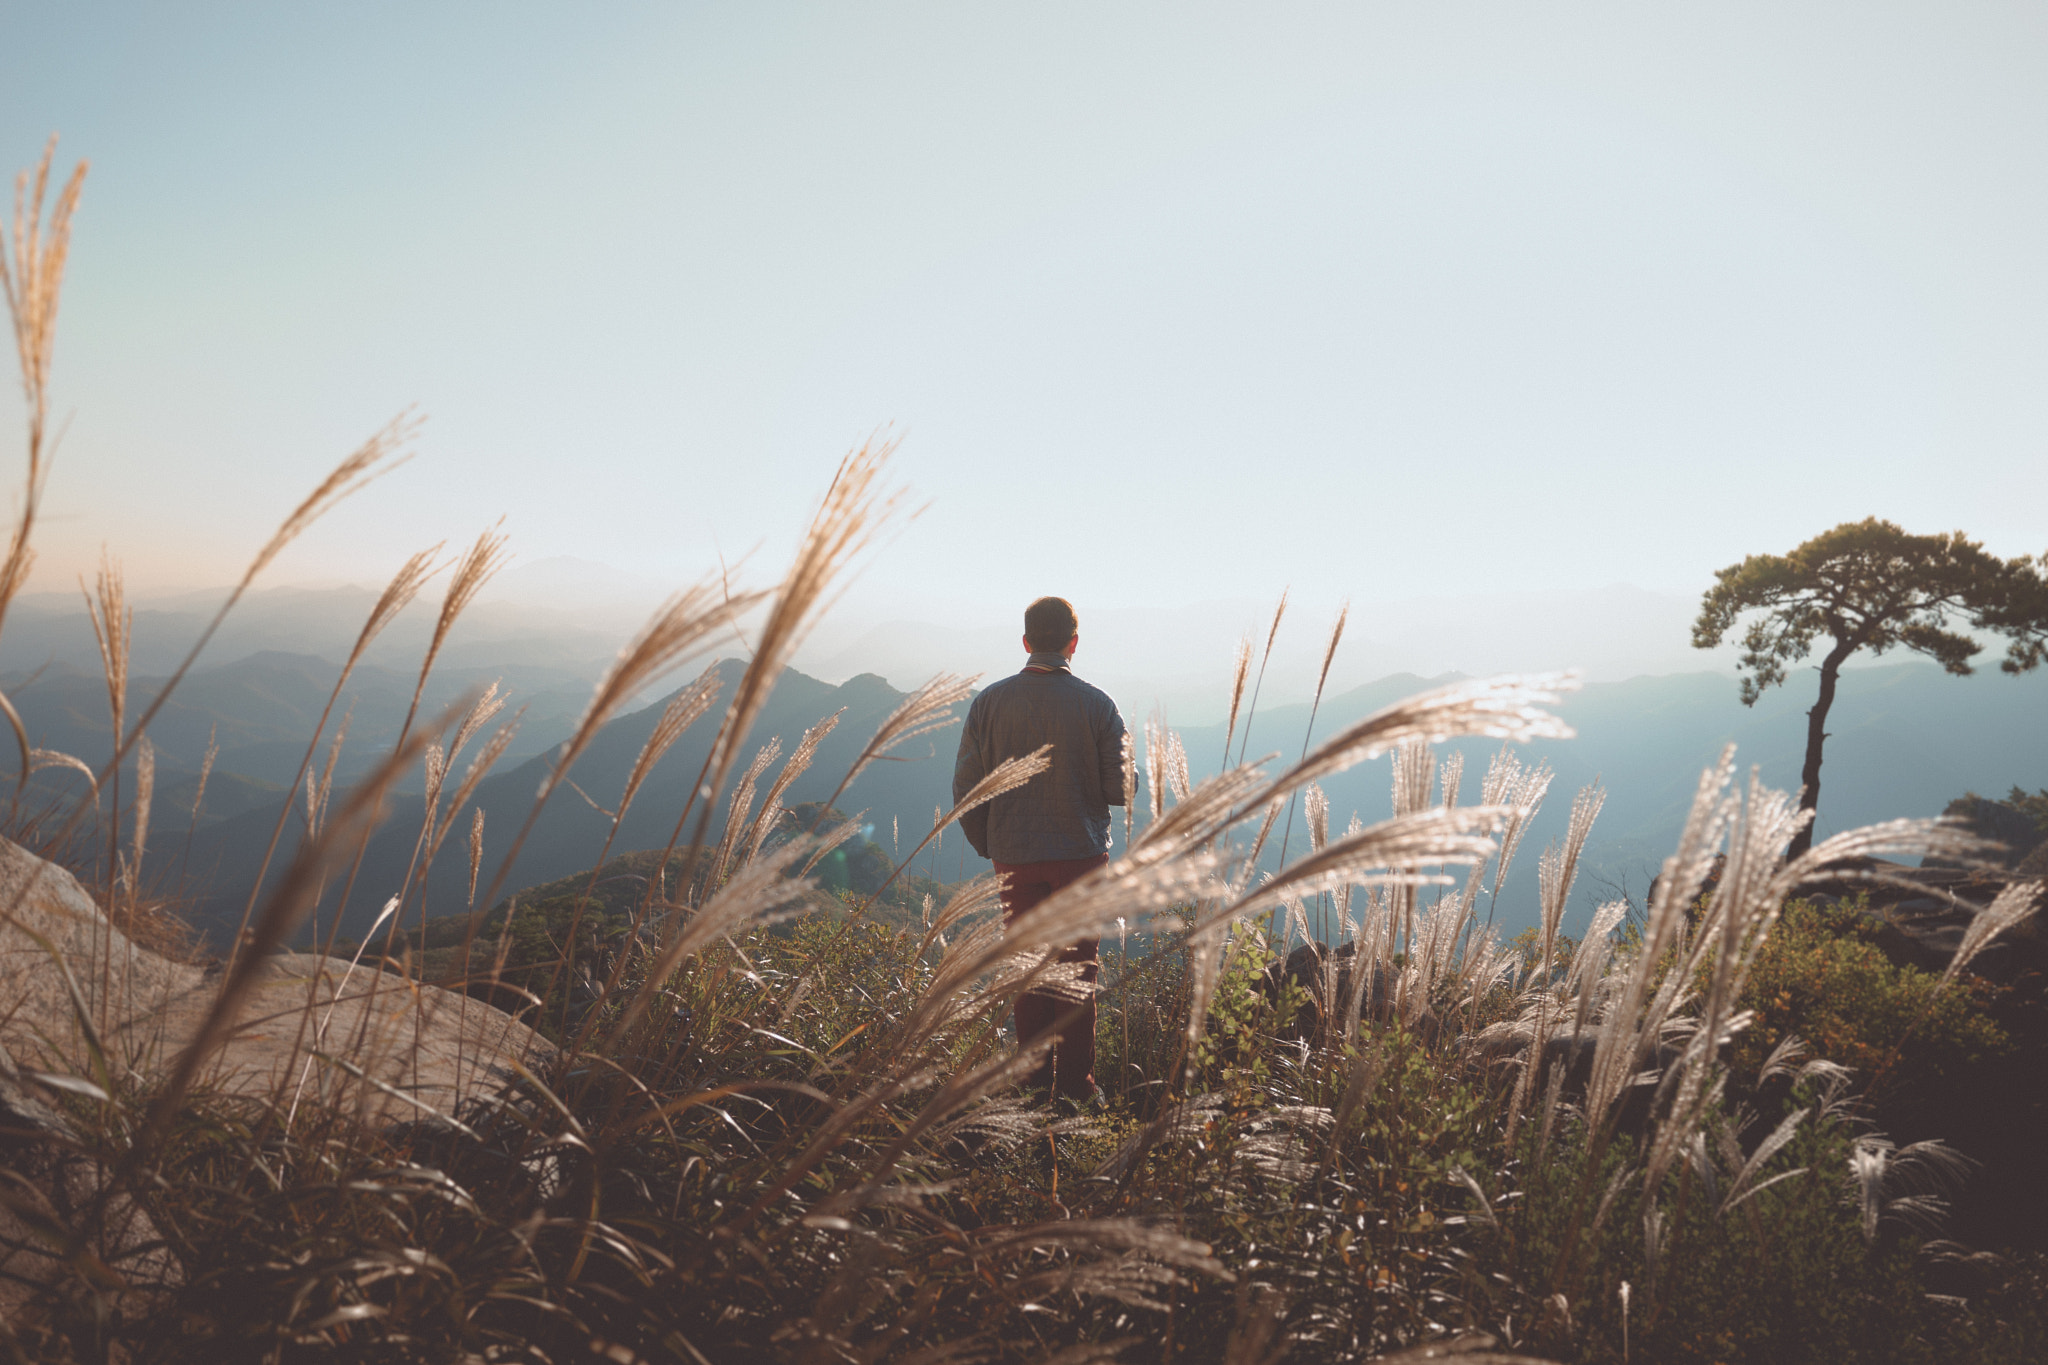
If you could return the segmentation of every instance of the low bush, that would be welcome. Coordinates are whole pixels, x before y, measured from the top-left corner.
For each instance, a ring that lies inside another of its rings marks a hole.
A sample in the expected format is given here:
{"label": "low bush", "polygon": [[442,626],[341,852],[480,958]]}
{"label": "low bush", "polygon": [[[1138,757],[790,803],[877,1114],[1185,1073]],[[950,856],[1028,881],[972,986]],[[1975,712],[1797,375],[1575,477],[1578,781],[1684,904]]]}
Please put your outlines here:
{"label": "low bush", "polygon": [[1980,1066],[2007,1055],[2012,1042],[1989,1011],[1996,988],[1973,976],[1947,981],[1940,974],[1891,961],[1876,941],[1876,925],[1857,902],[1789,902],[1752,971],[1739,1003],[1756,1014],[1753,1023],[1732,1042],[1729,1069],[1735,1077],[1755,1077],[1774,1048],[1795,1034],[1814,1054],[1852,1069],[1879,1122],[1892,1131],[1922,1131]]}

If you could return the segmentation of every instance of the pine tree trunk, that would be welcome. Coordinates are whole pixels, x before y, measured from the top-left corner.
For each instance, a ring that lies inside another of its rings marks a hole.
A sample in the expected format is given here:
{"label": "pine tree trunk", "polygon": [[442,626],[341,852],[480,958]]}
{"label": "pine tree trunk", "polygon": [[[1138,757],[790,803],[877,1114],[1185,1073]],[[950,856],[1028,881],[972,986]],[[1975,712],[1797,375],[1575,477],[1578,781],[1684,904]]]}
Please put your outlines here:
{"label": "pine tree trunk", "polygon": [[[1841,665],[1858,647],[1855,641],[1838,639],[1834,647],[1824,658],[1820,671],[1820,690],[1816,703],[1808,712],[1809,722],[1804,764],[1802,770],[1799,809],[1810,812],[1817,811],[1826,719],[1834,699]],[[1810,821],[1790,842],[1786,855],[1788,860],[1798,857],[1808,851],[1813,841],[1813,827]]]}

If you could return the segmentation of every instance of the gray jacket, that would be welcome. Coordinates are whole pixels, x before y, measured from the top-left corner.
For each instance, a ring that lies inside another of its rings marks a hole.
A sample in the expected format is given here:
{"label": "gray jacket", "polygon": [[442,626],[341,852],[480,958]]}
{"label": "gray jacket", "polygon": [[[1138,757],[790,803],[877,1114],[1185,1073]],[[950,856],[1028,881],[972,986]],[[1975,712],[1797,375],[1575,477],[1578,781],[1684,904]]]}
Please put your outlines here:
{"label": "gray jacket", "polygon": [[1089,858],[1110,850],[1110,806],[1125,804],[1122,757],[1125,727],[1113,701],[1100,690],[1074,677],[1059,653],[1034,653],[1025,671],[990,685],[974,700],[963,727],[953,780],[956,803],[999,763],[1052,743],[1051,767],[1025,784],[962,816],[960,823],[975,852],[998,863],[1021,864]]}

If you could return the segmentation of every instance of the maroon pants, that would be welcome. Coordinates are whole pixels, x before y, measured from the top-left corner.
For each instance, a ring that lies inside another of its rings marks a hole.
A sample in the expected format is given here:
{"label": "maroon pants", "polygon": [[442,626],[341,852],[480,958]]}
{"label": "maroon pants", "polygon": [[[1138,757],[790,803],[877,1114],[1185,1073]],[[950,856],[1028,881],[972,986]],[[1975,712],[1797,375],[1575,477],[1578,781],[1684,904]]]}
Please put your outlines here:
{"label": "maroon pants", "polygon": [[[1066,1000],[1047,992],[1029,991],[1015,1005],[1015,1029],[1020,1047],[1056,1030],[1058,1038],[1026,1085],[1078,1098],[1092,1096],[1096,1083],[1093,1074],[1095,1046],[1096,1008],[1092,995],[1083,1001]],[[1006,928],[1057,891],[1109,862],[1107,853],[1090,858],[1022,864],[993,863],[995,871],[1002,876],[1002,900]],[[1088,939],[1062,950],[1058,961],[1084,964],[1081,978],[1092,985],[1098,974],[1098,939]]]}

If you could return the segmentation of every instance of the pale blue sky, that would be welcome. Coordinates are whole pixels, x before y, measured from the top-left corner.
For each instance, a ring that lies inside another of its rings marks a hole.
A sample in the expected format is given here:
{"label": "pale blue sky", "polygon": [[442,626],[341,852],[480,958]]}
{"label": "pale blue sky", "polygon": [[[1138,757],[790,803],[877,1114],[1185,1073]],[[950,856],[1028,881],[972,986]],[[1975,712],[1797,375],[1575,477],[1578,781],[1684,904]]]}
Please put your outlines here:
{"label": "pale blue sky", "polygon": [[2023,5],[1290,6],[408,5],[10,6],[0,24],[0,164],[26,166],[56,130],[64,161],[92,160],[60,332],[58,406],[75,417],[52,484],[38,587],[65,588],[107,541],[143,584],[224,581],[338,455],[414,400],[432,415],[416,461],[323,526],[280,565],[280,578],[381,580],[409,550],[507,518],[522,559],[575,555],[677,583],[752,545],[777,562],[842,450],[889,421],[906,436],[899,472],[932,507],[867,573],[870,598],[993,603],[1004,617],[1039,590],[1113,608],[1306,593],[1311,600],[1633,584],[1695,594],[1723,564],[1874,512],[1921,530],[1966,529],[2003,555],[2048,551],[2048,13]]}

